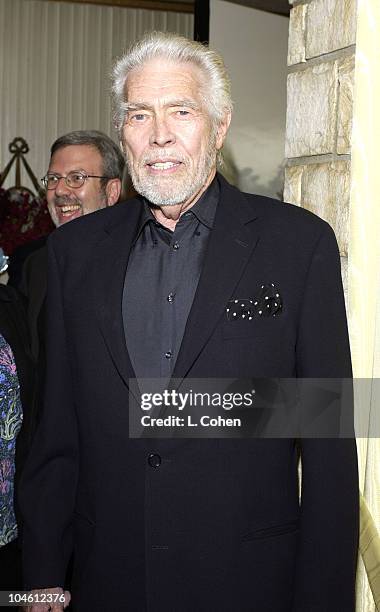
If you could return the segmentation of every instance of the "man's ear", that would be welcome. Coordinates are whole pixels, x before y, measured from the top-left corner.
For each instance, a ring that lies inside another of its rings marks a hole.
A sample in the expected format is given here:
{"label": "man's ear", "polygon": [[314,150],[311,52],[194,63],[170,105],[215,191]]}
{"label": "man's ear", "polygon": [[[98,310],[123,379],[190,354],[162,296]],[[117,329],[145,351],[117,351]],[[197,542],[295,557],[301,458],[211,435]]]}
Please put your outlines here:
{"label": "man's ear", "polygon": [[216,139],[216,146],[217,150],[220,150],[223,146],[231,121],[231,111],[227,111],[221,123],[218,125]]}
{"label": "man's ear", "polygon": [[119,178],[115,178],[109,180],[106,186],[107,206],[111,206],[118,202],[120,197],[121,189],[121,182]]}

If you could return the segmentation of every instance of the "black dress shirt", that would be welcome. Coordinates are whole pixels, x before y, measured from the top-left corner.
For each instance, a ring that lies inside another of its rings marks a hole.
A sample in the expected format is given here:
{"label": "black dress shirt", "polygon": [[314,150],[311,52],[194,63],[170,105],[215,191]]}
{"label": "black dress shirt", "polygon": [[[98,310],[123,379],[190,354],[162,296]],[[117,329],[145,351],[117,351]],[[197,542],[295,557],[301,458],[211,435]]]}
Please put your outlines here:
{"label": "black dress shirt", "polygon": [[163,378],[166,382],[171,376],[184,334],[186,324],[200,276],[208,239],[212,230],[217,205],[219,198],[219,185],[216,177],[195,205],[182,215],[176,225],[174,231],[167,229],[156,220],[147,201],[144,204],[144,209],[135,241],[130,254],[123,291],[123,320],[127,347],[134,371],[137,378]]}

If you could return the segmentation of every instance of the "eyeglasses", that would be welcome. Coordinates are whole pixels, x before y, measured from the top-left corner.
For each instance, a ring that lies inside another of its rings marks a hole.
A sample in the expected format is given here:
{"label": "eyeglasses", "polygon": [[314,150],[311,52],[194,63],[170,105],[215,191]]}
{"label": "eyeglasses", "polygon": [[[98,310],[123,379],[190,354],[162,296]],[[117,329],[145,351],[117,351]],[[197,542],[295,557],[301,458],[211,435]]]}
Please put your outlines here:
{"label": "eyeglasses", "polygon": [[106,176],[88,175],[87,173],[78,171],[69,172],[67,176],[62,176],[57,174],[51,173],[47,173],[41,180],[42,183],[45,189],[49,190],[53,190],[57,187],[60,180],[64,179],[65,183],[68,187],[76,189],[82,187],[85,182],[88,178],[93,178],[106,179],[111,178]]}

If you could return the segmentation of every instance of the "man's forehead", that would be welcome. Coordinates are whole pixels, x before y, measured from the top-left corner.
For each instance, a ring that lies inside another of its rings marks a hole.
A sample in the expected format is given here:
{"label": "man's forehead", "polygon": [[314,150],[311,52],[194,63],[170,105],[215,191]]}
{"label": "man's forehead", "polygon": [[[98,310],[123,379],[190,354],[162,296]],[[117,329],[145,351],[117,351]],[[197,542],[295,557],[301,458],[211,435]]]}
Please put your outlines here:
{"label": "man's forehead", "polygon": [[155,58],[144,63],[140,68],[136,68],[129,74],[125,84],[126,101],[129,101],[140,98],[142,102],[144,95],[155,95],[160,98],[167,97],[172,97],[173,93],[180,92],[187,98],[196,98],[200,86],[202,81],[202,74],[198,66],[189,62],[180,62]]}
{"label": "man's forehead", "polygon": [[98,166],[102,164],[102,158],[97,148],[91,145],[67,145],[60,148],[55,151],[50,159],[49,168],[58,164],[60,165],[71,166],[73,170],[78,169],[85,169],[89,166]]}

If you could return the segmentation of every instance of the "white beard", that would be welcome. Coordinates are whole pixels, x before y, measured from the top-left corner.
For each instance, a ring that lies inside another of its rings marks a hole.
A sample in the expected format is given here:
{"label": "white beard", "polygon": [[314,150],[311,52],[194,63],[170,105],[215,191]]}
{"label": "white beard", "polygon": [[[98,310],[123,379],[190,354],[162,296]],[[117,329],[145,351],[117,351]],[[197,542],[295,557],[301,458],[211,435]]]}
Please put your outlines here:
{"label": "white beard", "polygon": [[197,167],[191,170],[185,157],[179,156],[171,151],[166,152],[162,151],[159,155],[161,161],[167,158],[175,159],[182,162],[178,172],[179,176],[175,173],[164,176],[154,176],[146,174],[146,164],[154,160],[153,155],[150,159],[146,157],[140,162],[139,166],[140,172],[136,171],[133,166],[127,155],[127,160],[128,170],[133,183],[134,187],[138,193],[145,197],[148,201],[157,206],[175,206],[191,200],[193,196],[200,192],[202,188],[206,183],[210,175],[212,170],[216,165],[216,159],[217,153],[214,138],[204,154],[199,160]]}

